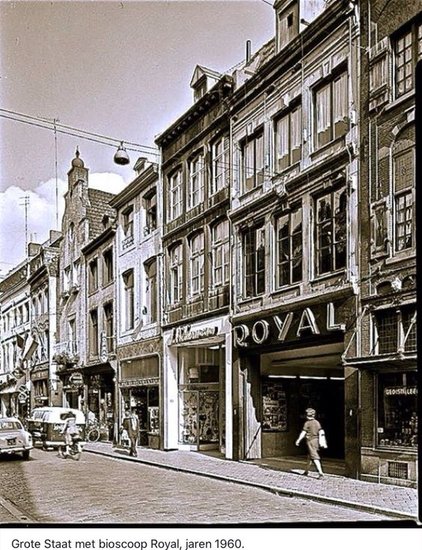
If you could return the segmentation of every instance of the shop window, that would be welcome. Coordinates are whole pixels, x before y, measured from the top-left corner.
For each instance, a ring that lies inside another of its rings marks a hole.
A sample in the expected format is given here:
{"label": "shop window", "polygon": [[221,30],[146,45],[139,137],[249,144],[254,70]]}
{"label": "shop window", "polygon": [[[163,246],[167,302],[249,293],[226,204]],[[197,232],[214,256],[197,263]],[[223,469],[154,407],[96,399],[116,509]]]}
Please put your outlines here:
{"label": "shop window", "polygon": [[104,316],[105,328],[107,347],[107,351],[111,354],[114,350],[114,324],[113,303],[111,302],[104,304]]}
{"label": "shop window", "polygon": [[408,27],[393,39],[395,71],[395,97],[398,98],[405,94],[413,89],[415,84],[414,77],[416,64],[418,60],[422,58],[422,23],[416,23]]}
{"label": "shop window", "polygon": [[112,282],[114,278],[113,269],[113,252],[112,247],[103,253],[103,285],[107,285]]}
{"label": "shop window", "polygon": [[315,129],[315,145],[317,149],[327,144],[332,141],[345,135],[348,129],[348,77],[347,72],[343,72],[328,82],[316,89],[314,93]]}
{"label": "shop window", "polygon": [[216,224],[212,229],[212,275],[213,287],[218,287],[227,284],[229,280],[229,225],[227,219]]}
{"label": "shop window", "polygon": [[316,270],[318,275],[342,269],[346,266],[347,230],[347,196],[345,190],[337,190],[316,200]]}
{"label": "shop window", "polygon": [[415,307],[406,307],[398,310],[394,309],[382,310],[375,313],[374,322],[374,341],[373,352],[376,354],[395,354],[400,351],[405,352],[416,352],[416,338],[417,332]]}
{"label": "shop window", "polygon": [[242,172],[243,192],[245,193],[261,185],[264,180],[264,137],[262,132],[252,137],[249,137],[244,143],[241,148],[242,154]]}
{"label": "shop window", "polygon": [[192,159],[189,164],[189,179],[188,202],[188,209],[191,209],[198,205],[202,203],[204,199],[204,157],[202,153]]}
{"label": "shop window", "polygon": [[180,169],[170,176],[169,181],[169,186],[168,221],[174,220],[182,214],[183,202],[182,177],[182,170]]}
{"label": "shop window", "polygon": [[91,356],[98,356],[98,339],[99,335],[98,330],[98,313],[97,309],[95,309],[90,311],[89,337],[89,350]]}
{"label": "shop window", "polygon": [[169,250],[169,304],[174,305],[180,302],[182,298],[183,286],[183,249],[181,244],[180,244]]}
{"label": "shop window", "polygon": [[146,310],[147,322],[152,323],[157,322],[157,301],[158,297],[157,290],[157,264],[156,259],[145,264],[144,265],[146,276],[146,287],[145,291],[146,303]]}
{"label": "shop window", "polygon": [[287,398],[286,391],[281,382],[279,382],[268,380],[263,381],[262,390],[262,429],[266,432],[286,432],[288,429]]}
{"label": "shop window", "polygon": [[190,247],[190,293],[192,297],[203,292],[204,286],[204,233],[199,233],[190,239],[189,245]]}
{"label": "shop window", "polygon": [[276,162],[275,171],[279,172],[300,161],[301,157],[302,135],[302,127],[301,118],[302,114],[301,105],[294,109],[277,120],[275,124],[275,137],[276,153],[275,158]]}
{"label": "shop window", "polygon": [[88,284],[89,292],[94,292],[98,287],[98,263],[96,258],[89,263],[88,278]]}
{"label": "shop window", "polygon": [[302,233],[302,209],[300,208],[286,215],[280,216],[276,221],[276,241],[277,245],[276,252],[276,287],[280,287],[302,281],[303,250]]}
{"label": "shop window", "polygon": [[228,186],[229,180],[229,141],[228,137],[220,137],[212,146],[212,172],[211,195]]}
{"label": "shop window", "polygon": [[405,373],[380,373],[378,376],[378,425],[377,427],[378,445],[384,447],[417,447],[418,432],[417,399],[418,392],[417,387],[417,376],[416,372],[409,372]]}
{"label": "shop window", "polygon": [[244,297],[252,297],[264,293],[265,289],[265,227],[252,228],[243,234],[242,240],[243,262],[243,291]]}
{"label": "shop window", "polygon": [[132,269],[122,275],[123,282],[124,296],[124,309],[123,313],[124,317],[124,324],[125,330],[129,330],[133,329],[134,325],[134,273]]}

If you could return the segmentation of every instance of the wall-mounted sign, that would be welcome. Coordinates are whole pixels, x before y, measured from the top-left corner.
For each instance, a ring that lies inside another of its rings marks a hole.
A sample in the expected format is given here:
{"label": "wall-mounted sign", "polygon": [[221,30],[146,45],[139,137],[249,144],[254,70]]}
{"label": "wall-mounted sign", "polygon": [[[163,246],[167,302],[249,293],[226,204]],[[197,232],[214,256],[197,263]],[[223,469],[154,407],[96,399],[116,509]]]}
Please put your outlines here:
{"label": "wall-mounted sign", "polygon": [[100,338],[100,359],[103,363],[108,361],[108,353],[107,336],[105,331],[101,331]]}
{"label": "wall-mounted sign", "polygon": [[387,396],[400,396],[417,395],[418,393],[418,389],[415,385],[415,387],[388,387],[384,388],[384,395]]}
{"label": "wall-mounted sign", "polygon": [[72,386],[79,387],[83,385],[83,377],[82,373],[78,372],[74,372],[76,373],[71,374],[69,378],[69,382]]}
{"label": "wall-mounted sign", "polygon": [[217,326],[198,328],[194,328],[190,325],[184,325],[186,326],[178,327],[174,328],[173,331],[171,341],[171,345],[176,344],[198,340],[215,336],[218,334],[218,328]]}
{"label": "wall-mounted sign", "polygon": [[314,336],[321,334],[327,334],[333,331],[345,332],[345,325],[341,323],[337,323],[335,319],[335,309],[334,304],[330,302],[324,306],[318,305],[273,316],[266,319],[259,319],[253,322],[247,322],[234,326],[233,330],[234,334],[234,346],[241,348],[265,344],[278,343],[288,341],[297,340],[303,337]]}
{"label": "wall-mounted sign", "polygon": [[129,379],[121,380],[120,382],[120,386],[123,387],[133,387],[137,386],[154,385],[158,385],[159,383],[159,378],[157,377],[149,377],[151,378]]}

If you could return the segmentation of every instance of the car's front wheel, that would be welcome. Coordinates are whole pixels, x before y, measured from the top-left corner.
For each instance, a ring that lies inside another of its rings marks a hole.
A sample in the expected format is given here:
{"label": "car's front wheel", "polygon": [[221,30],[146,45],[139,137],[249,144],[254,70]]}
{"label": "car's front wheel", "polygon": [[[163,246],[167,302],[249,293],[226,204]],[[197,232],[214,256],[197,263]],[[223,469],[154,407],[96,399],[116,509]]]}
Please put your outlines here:
{"label": "car's front wheel", "polygon": [[30,450],[26,450],[22,452],[23,458],[25,460],[29,460],[30,456]]}

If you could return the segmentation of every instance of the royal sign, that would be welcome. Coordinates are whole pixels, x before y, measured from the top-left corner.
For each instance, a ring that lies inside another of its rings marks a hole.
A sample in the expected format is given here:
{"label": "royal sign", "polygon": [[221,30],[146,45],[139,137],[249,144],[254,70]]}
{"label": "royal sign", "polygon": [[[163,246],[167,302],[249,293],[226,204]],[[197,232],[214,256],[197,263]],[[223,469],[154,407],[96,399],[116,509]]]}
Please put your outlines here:
{"label": "royal sign", "polygon": [[318,306],[312,307],[307,307],[301,310],[290,311],[284,314],[275,315],[270,318],[257,320],[253,324],[247,323],[241,324],[234,326],[233,330],[234,334],[234,347],[243,348],[251,346],[290,341],[314,335],[327,334],[334,331],[345,332],[345,324],[335,322],[335,311],[334,304],[330,302],[324,307]]}

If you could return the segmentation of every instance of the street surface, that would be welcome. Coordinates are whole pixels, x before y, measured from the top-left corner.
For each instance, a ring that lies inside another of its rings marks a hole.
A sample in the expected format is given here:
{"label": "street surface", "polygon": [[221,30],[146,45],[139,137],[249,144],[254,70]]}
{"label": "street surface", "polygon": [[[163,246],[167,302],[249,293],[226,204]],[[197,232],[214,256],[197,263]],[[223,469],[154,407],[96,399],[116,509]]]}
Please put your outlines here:
{"label": "street surface", "polygon": [[260,523],[342,521],[375,521],[391,519],[387,517],[298,498],[279,496],[264,490],[212,479],[88,453],[83,453],[80,461],[58,459],[56,452],[34,449],[30,461],[24,461],[17,457],[0,457],[0,523],[25,523],[29,521],[45,523],[163,523],[167,524]]}

